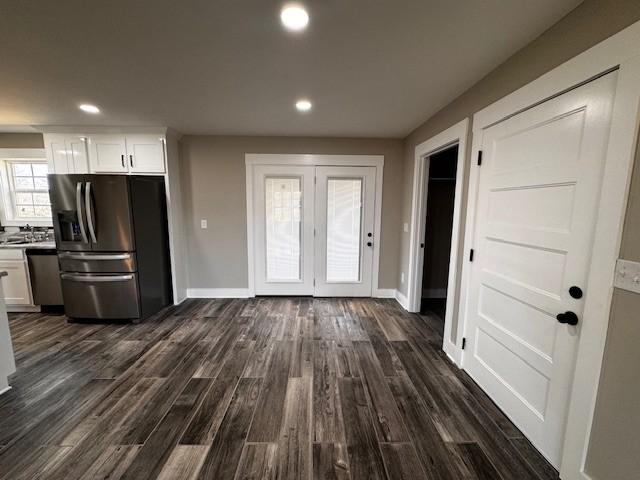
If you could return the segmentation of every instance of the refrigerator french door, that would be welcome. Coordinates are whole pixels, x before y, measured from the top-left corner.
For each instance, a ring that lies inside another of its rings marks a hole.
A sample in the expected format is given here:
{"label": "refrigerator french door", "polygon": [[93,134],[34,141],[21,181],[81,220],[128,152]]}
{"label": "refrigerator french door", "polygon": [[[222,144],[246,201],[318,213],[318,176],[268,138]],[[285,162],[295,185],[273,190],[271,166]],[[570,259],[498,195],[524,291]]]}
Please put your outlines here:
{"label": "refrigerator french door", "polygon": [[50,195],[66,315],[73,318],[104,319],[142,319],[170,303],[170,281],[164,180],[160,177],[112,175],[53,175],[49,176]]}

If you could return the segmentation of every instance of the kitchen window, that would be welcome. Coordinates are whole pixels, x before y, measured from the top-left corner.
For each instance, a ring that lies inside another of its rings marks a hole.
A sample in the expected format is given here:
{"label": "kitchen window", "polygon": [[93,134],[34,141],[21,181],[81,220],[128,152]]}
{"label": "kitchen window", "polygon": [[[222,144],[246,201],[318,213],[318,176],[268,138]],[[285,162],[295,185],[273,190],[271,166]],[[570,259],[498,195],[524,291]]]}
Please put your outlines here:
{"label": "kitchen window", "polygon": [[47,178],[48,170],[48,166],[46,162],[35,162],[11,161],[7,163],[10,178],[12,199],[15,220],[31,220],[35,219],[42,220],[51,218],[51,209],[48,190],[48,182]]}
{"label": "kitchen window", "polygon": [[48,164],[44,158],[13,158],[3,158],[0,166],[2,194],[2,225],[21,226],[27,224],[39,226],[46,225],[51,225],[51,210],[48,181]]}

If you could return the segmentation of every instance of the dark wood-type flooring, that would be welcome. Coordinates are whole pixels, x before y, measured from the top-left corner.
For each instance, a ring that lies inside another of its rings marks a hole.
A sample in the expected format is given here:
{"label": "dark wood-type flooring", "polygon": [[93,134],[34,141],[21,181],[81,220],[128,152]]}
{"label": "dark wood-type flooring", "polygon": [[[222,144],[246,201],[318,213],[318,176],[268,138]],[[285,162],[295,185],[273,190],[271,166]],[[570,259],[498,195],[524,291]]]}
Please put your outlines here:
{"label": "dark wood-type flooring", "polygon": [[65,317],[40,314],[10,315],[10,324],[19,370],[10,380],[14,388],[0,397],[0,478],[7,479],[255,479],[510,479],[557,479],[557,474],[514,426],[464,373],[451,364],[440,350],[441,339],[436,320],[407,313],[393,300],[359,299],[261,298],[242,300],[189,300],[139,325],[80,324],[67,322]]}

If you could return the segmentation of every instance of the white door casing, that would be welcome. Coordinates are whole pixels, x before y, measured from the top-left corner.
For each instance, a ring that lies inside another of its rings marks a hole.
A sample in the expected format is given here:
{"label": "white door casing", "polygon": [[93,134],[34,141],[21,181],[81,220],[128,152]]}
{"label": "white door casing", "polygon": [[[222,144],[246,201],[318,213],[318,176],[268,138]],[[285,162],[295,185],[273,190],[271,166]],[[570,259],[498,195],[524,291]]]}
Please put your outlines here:
{"label": "white door casing", "polygon": [[605,160],[617,74],[612,73],[514,116],[484,130],[482,140],[483,162],[479,172],[474,241],[475,257],[471,269],[465,331],[469,346],[462,365],[556,468],[560,462],[577,345],[581,327],[557,323],[556,314],[572,311],[581,319],[585,298],[573,299],[567,290],[576,285],[588,294],[587,282],[602,173]]}
{"label": "white door casing", "polygon": [[255,291],[257,295],[312,295],[314,291],[313,278],[313,255],[314,241],[313,237],[314,213],[314,166],[294,166],[256,165],[254,169],[253,185],[254,201],[254,221],[255,235],[254,239],[255,257]]}
{"label": "white door casing", "polygon": [[374,236],[374,219],[376,167],[321,166],[316,168],[315,227],[315,296],[323,297],[332,296],[354,296],[367,297],[372,295],[372,275],[374,244],[377,240]]}

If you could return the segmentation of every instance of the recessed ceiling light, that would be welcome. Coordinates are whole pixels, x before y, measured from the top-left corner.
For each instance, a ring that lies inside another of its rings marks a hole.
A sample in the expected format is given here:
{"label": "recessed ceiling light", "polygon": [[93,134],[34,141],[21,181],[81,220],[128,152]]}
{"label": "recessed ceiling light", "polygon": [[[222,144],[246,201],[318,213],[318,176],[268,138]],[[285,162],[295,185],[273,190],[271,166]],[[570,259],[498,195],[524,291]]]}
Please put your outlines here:
{"label": "recessed ceiling light", "polygon": [[301,112],[306,112],[310,111],[312,107],[312,103],[308,100],[298,100],[295,105],[297,110]]}
{"label": "recessed ceiling light", "polygon": [[89,104],[83,104],[79,106],[81,110],[87,113],[95,114],[100,113],[100,109],[97,106]]}
{"label": "recessed ceiling light", "polygon": [[288,30],[295,31],[300,31],[305,29],[309,21],[309,16],[305,8],[298,4],[289,4],[284,7],[281,12],[280,17],[283,24]]}

